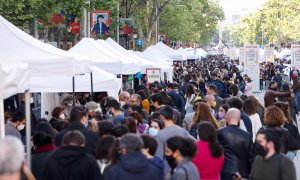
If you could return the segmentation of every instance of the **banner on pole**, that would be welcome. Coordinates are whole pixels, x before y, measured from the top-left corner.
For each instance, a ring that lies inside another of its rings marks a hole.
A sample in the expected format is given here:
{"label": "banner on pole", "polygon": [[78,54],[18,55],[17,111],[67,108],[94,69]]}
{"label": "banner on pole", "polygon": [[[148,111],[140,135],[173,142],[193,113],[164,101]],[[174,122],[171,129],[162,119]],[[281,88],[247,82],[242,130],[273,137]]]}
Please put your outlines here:
{"label": "banner on pole", "polygon": [[252,82],[252,88],[253,92],[260,92],[259,84],[260,80],[259,77],[260,73],[259,64],[259,46],[257,45],[246,45],[244,48],[244,53],[245,61],[244,70],[247,75],[251,78]]}
{"label": "banner on pole", "polygon": [[300,45],[292,45],[292,61],[291,63],[292,67],[296,67],[296,69],[300,69]]}
{"label": "banner on pole", "polygon": [[270,47],[265,47],[264,52],[265,62],[270,62],[274,63],[274,48]]}
{"label": "banner on pole", "polygon": [[240,47],[239,52],[239,57],[240,63],[246,64],[245,63],[245,58],[244,47]]}
{"label": "banner on pole", "polygon": [[160,68],[146,68],[146,71],[147,83],[154,83],[155,81],[159,82],[161,81],[161,77]]}

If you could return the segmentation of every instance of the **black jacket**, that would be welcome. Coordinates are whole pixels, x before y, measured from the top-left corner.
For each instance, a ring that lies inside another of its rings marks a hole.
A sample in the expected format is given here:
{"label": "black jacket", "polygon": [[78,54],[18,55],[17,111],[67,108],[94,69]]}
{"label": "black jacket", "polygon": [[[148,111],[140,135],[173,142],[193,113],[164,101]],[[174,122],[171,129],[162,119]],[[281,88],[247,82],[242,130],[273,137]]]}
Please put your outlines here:
{"label": "black jacket", "polygon": [[243,178],[248,178],[248,176],[251,170],[251,166],[253,158],[252,151],[252,144],[253,144],[251,135],[238,127],[238,126],[234,125],[230,125],[224,128],[223,128],[218,131],[218,140],[223,147],[224,149],[224,153],[225,159],[224,164],[222,169],[222,173],[234,174],[237,172],[239,172]]}
{"label": "black jacket", "polygon": [[107,176],[106,175],[106,180],[121,180],[119,179],[126,180],[159,180],[163,179],[161,171],[162,170],[158,168],[151,163],[149,161],[141,152],[129,152],[125,155],[122,155],[116,165],[112,166]]}
{"label": "black jacket", "polygon": [[61,146],[51,154],[48,158],[43,170],[42,177],[43,180],[98,180],[100,177],[100,170],[95,158],[86,152],[86,148],[78,146]]}
{"label": "black jacket", "polygon": [[68,132],[70,131],[77,130],[81,132],[84,135],[86,143],[87,152],[91,154],[95,153],[94,152],[95,147],[99,137],[98,136],[95,132],[91,131],[85,127],[84,126],[84,125],[79,122],[71,122],[70,126],[66,128],[66,129],[62,131],[56,136],[55,141],[56,146],[60,146],[64,135]]}

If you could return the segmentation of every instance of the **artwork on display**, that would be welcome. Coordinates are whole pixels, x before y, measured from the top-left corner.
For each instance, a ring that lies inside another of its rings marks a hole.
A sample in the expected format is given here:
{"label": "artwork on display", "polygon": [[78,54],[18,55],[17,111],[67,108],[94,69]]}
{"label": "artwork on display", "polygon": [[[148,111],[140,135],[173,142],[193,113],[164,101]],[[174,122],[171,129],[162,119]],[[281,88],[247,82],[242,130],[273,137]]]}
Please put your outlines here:
{"label": "artwork on display", "polygon": [[153,83],[157,81],[158,82],[160,82],[161,78],[160,68],[146,68],[146,71],[147,83]]}
{"label": "artwork on display", "polygon": [[244,67],[244,72],[249,76],[252,81],[252,86],[253,92],[260,92],[260,76],[259,78],[260,73],[258,56],[259,50],[259,46],[257,45],[248,45],[244,46],[244,58],[245,62]]}
{"label": "artwork on display", "polygon": [[295,66],[298,70],[300,67],[300,45],[292,45],[292,63],[291,63],[294,68]]}
{"label": "artwork on display", "polygon": [[109,35],[110,19],[110,11],[102,10],[95,10],[91,11],[91,31],[93,35]]}
{"label": "artwork on display", "polygon": [[120,29],[121,34],[125,34],[129,35],[134,34],[134,26],[135,28],[134,20],[131,18],[120,18]]}
{"label": "artwork on display", "polygon": [[272,47],[265,47],[264,52],[265,62],[272,62],[273,64],[274,60],[274,48]]}

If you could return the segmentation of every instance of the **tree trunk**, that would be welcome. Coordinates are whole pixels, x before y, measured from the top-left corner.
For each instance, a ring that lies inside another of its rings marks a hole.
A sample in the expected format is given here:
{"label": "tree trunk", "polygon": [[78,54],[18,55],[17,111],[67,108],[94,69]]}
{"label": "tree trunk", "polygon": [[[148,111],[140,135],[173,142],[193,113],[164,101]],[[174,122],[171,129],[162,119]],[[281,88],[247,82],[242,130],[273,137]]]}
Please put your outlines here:
{"label": "tree trunk", "polygon": [[44,42],[47,43],[48,41],[48,26],[43,27],[45,28],[44,31]]}

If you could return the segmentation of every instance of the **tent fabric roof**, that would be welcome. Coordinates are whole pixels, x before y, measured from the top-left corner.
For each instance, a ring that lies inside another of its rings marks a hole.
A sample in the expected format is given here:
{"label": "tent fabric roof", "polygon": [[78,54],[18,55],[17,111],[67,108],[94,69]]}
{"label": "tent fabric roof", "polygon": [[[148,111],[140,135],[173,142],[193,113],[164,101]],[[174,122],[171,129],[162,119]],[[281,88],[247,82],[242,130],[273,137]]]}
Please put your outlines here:
{"label": "tent fabric roof", "polygon": [[181,47],[178,49],[177,48],[177,52],[179,52],[183,54],[187,57],[188,60],[193,60],[197,59],[195,55],[190,51],[188,51],[184,49]]}
{"label": "tent fabric roof", "polygon": [[160,59],[166,62],[167,64],[172,65],[173,65],[173,60],[170,58],[166,56],[161,52],[153,47],[154,46],[150,46],[145,50],[144,49],[143,54],[147,54],[158,58],[159,59]]}
{"label": "tent fabric roof", "polygon": [[38,40],[21,30],[0,16],[0,50],[1,48],[0,59],[1,61],[5,60],[9,60],[9,62],[24,62],[28,63],[30,76],[33,75],[41,77],[51,75],[51,76],[60,75],[64,75],[71,76],[82,73],[89,72],[91,67],[91,62],[86,58],[79,57],[72,54],[63,50],[53,47]]}
{"label": "tent fabric roof", "polygon": [[29,77],[28,64],[24,63],[0,63],[0,94],[0,99],[5,99],[17,93],[22,92],[29,89]]}
{"label": "tent fabric roof", "polygon": [[79,42],[72,48],[69,51],[73,53],[76,53],[84,55],[91,57],[93,64],[94,65],[102,69],[103,70],[113,74],[119,74],[123,71],[124,63],[120,58],[118,58],[111,56],[109,52],[106,51],[97,44],[95,40],[91,38],[84,38]]}
{"label": "tent fabric roof", "polygon": [[131,59],[135,59],[141,62],[141,73],[146,73],[146,68],[155,67],[159,66],[155,63],[147,60],[141,57],[137,56],[133,53],[132,52],[127,50],[121,46],[116,42],[113,39],[109,38],[105,41],[112,47],[112,48],[127,56],[127,57]]}
{"label": "tent fabric roof", "polygon": [[[93,86],[94,92],[96,92],[107,91],[109,95],[111,95],[115,97],[119,97],[117,96],[122,84],[121,79],[119,79],[114,75],[104,71],[94,66],[92,67],[93,73]],[[35,78],[32,78],[33,82],[31,90],[33,92],[72,92],[72,78],[66,77],[53,78],[51,77],[41,79],[37,77],[33,77]],[[91,90],[91,80],[90,73],[85,73],[87,74],[75,76],[75,92],[90,92]]]}
{"label": "tent fabric roof", "polygon": [[156,49],[159,51],[163,54],[167,56],[173,60],[174,61],[186,61],[187,59],[187,57],[183,54],[179,52],[178,52],[171,48],[161,42],[159,42],[152,47]]}
{"label": "tent fabric roof", "polygon": [[135,59],[127,56],[123,53],[116,50],[112,47],[106,41],[98,39],[96,42],[99,46],[102,49],[107,52],[112,56],[114,57],[122,60],[122,62],[124,62],[123,72],[122,73],[120,72],[119,74],[134,74],[138,72],[140,72],[140,67],[141,63],[140,60]]}

